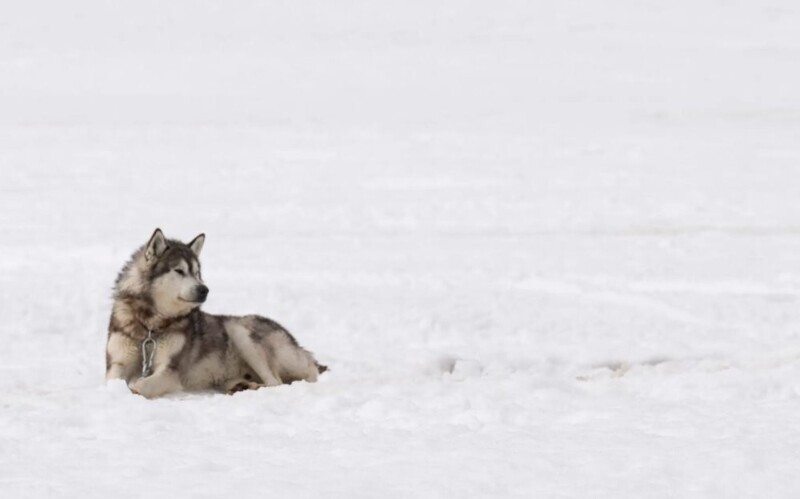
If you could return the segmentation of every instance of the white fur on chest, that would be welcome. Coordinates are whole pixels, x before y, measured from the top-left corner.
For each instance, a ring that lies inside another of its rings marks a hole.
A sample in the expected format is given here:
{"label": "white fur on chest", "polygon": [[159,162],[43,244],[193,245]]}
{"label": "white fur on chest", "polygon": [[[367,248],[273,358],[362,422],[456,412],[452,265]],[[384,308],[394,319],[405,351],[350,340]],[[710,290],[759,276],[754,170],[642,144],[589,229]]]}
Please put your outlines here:
{"label": "white fur on chest", "polygon": [[183,334],[169,333],[154,336],[156,343],[154,358],[154,368],[158,369],[169,364],[174,356],[180,353],[186,343],[186,338]]}

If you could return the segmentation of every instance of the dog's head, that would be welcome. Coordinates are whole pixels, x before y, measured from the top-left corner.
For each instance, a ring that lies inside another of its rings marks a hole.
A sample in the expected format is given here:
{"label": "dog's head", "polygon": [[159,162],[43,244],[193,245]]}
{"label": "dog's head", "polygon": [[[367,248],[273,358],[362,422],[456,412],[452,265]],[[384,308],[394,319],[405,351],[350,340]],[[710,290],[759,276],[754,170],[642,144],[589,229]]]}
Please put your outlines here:
{"label": "dog's head", "polygon": [[175,317],[183,315],[200,306],[206,299],[209,290],[202,280],[200,264],[198,258],[204,244],[205,234],[200,234],[187,244],[166,238],[160,229],[156,229],[145,246],[139,249],[121,274],[117,284],[117,291],[139,296],[147,296],[158,314],[163,317]]}

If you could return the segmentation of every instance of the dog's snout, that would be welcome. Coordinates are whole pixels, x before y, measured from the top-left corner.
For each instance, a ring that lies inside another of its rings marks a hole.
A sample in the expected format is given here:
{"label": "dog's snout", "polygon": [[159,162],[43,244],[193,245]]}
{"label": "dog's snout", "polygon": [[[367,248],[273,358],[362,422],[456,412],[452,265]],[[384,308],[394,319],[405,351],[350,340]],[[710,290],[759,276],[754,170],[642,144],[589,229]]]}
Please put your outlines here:
{"label": "dog's snout", "polygon": [[209,291],[208,287],[204,285],[201,285],[197,287],[195,291],[199,301],[205,301]]}

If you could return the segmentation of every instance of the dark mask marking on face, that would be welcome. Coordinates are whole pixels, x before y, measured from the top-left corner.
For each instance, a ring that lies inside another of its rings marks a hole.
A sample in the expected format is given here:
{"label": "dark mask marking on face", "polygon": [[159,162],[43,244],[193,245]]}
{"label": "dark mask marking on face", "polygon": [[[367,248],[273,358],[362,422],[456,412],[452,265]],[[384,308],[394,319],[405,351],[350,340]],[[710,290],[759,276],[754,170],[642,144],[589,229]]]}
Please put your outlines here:
{"label": "dark mask marking on face", "polygon": [[151,283],[159,277],[173,270],[174,268],[179,266],[182,262],[186,262],[188,267],[191,269],[191,264],[196,258],[190,248],[184,244],[179,242],[170,240],[169,247],[155,262],[151,268],[148,277]]}

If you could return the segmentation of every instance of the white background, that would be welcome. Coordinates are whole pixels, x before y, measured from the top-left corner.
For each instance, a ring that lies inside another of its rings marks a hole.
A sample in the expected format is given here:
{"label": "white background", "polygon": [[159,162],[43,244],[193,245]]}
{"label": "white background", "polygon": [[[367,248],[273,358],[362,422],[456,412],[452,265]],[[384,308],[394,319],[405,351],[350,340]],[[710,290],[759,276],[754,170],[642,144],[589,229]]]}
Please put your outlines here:
{"label": "white background", "polygon": [[[3,497],[735,497],[794,497],[800,487],[800,39],[800,12],[794,1],[539,2],[193,1],[63,1],[3,2],[0,13],[0,491]],[[211,313],[262,313],[280,321],[331,370],[317,382],[225,396],[199,393],[149,402],[103,381],[105,336],[115,272],[158,225],[170,237],[188,240],[201,231],[208,235],[202,259]]]}

